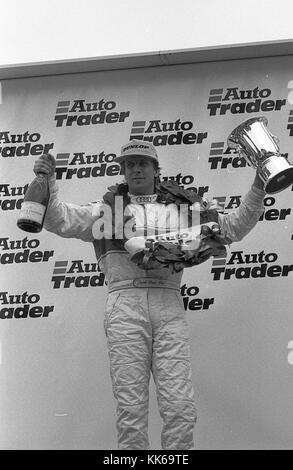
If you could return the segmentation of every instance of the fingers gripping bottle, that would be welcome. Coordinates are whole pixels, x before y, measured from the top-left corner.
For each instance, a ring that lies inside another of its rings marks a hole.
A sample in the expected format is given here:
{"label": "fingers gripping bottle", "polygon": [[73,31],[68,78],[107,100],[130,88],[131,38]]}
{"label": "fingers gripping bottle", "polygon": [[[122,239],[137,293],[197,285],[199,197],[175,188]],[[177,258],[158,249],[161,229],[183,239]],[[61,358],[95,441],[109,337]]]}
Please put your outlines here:
{"label": "fingers gripping bottle", "polygon": [[21,229],[28,232],[37,233],[42,230],[50,195],[49,190],[48,177],[43,173],[38,173],[36,177],[29,186],[25,194],[24,200],[21,208],[19,217],[17,221],[17,226]]}

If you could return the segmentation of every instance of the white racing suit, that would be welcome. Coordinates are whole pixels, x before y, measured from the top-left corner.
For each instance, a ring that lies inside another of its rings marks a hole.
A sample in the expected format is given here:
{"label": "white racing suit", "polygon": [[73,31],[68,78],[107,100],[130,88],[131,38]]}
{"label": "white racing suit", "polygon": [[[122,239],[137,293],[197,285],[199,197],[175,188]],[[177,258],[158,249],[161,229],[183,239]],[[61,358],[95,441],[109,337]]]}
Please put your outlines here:
{"label": "white racing suit", "polygon": [[[117,401],[117,429],[119,449],[150,449],[148,434],[148,415],[149,383],[151,372],[156,386],[159,411],[163,421],[161,439],[162,449],[193,449],[193,432],[196,419],[188,328],[180,292],[180,283],[183,271],[173,274],[168,268],[144,270],[135,265],[126,251],[109,250],[98,260],[107,282],[109,291],[104,322],[109,352],[111,377],[114,395]],[[92,228],[97,218],[97,207],[101,202],[81,206],[59,202],[55,178],[50,179],[51,195],[45,222],[46,229],[63,237],[73,237],[86,241],[93,242]],[[252,187],[234,212],[225,215],[219,213],[219,223],[223,234],[228,236],[232,241],[239,241],[254,227],[263,211],[264,191]],[[154,221],[146,220],[150,224]]]}

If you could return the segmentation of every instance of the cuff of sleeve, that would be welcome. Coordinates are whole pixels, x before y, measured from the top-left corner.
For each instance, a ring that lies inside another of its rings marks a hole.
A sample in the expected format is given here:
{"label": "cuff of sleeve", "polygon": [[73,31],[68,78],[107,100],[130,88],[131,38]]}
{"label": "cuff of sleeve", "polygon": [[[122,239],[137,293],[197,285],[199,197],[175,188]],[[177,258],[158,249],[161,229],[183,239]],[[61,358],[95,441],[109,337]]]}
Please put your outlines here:
{"label": "cuff of sleeve", "polygon": [[253,194],[253,195],[257,196],[258,199],[264,198],[266,194],[266,192],[264,190],[257,187],[253,185],[251,187],[251,191]]}

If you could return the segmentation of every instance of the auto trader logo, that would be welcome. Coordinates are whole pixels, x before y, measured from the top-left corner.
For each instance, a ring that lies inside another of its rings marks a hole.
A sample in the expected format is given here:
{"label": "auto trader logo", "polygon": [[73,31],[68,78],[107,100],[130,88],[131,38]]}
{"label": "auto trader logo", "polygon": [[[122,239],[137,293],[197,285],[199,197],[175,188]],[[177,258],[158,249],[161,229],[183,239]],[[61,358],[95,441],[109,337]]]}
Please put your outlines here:
{"label": "auto trader logo", "polygon": [[[273,196],[268,196],[264,198],[264,210],[259,219],[259,221],[271,222],[284,221],[288,221],[287,217],[290,217],[292,209],[291,207],[284,208],[280,208],[272,207],[276,204],[276,200]],[[240,206],[241,200],[241,195],[233,195],[229,196],[214,196],[213,199],[217,201],[217,204],[223,212],[235,209]]]}
{"label": "auto trader logo", "polygon": [[48,262],[54,255],[54,250],[40,250],[40,240],[36,239],[29,239],[26,237],[22,239],[18,240],[13,240],[8,237],[0,238],[0,265],[7,265],[23,263],[39,263]]}
{"label": "auto trader logo", "polygon": [[83,152],[75,152],[71,157],[71,153],[58,153],[56,156],[56,179],[69,179],[76,178],[80,179],[84,178],[108,176],[115,176],[120,175],[121,171],[120,165],[114,162],[116,154],[112,153],[107,154],[103,151],[98,154],[92,154],[88,155]]}
{"label": "auto trader logo", "polygon": [[209,95],[207,108],[210,116],[225,115],[228,113],[235,114],[253,113],[273,111],[279,111],[285,105],[287,100],[283,98],[274,100],[270,97],[272,92],[269,88],[260,89],[258,86],[253,89],[242,90],[237,87],[217,88],[211,89]]}
{"label": "auto trader logo", "polygon": [[185,144],[183,145],[200,144],[207,138],[208,132],[193,132],[193,128],[194,124],[190,121],[186,121],[179,119],[172,122],[164,122],[159,119],[154,120],[146,121],[134,121],[132,125],[130,136],[130,140],[135,139],[152,142],[154,146],[176,145]]}
{"label": "auto trader logo", "polygon": [[210,163],[210,169],[212,170],[225,169],[229,169],[233,168],[246,167],[247,163],[244,157],[240,157],[236,149],[232,149],[226,146],[224,142],[213,142],[211,145],[210,154],[208,162]]}
{"label": "auto trader logo", "polygon": [[12,186],[8,183],[6,184],[0,184],[0,211],[6,211],[11,210],[20,209],[23,201],[23,197],[18,196],[24,196],[28,188],[29,184],[22,186]]}
{"label": "auto trader logo", "polygon": [[287,277],[293,270],[293,265],[287,265],[271,264],[276,262],[278,258],[277,253],[266,253],[262,251],[258,253],[246,254],[242,251],[232,251],[229,258],[223,257],[215,257],[212,263],[212,267],[211,271],[214,281],[223,280],[256,278],[273,277]]}
{"label": "auto trader logo", "polygon": [[103,98],[95,102],[87,102],[83,99],[58,101],[54,119],[56,122],[56,127],[69,126],[77,125],[78,126],[121,123],[125,121],[130,115],[130,111],[116,111],[117,102],[110,100],[106,100]]}
{"label": "auto trader logo", "polygon": [[82,260],[73,260],[69,263],[68,259],[61,261],[56,261],[54,266],[52,279],[54,289],[58,288],[83,287],[96,287],[104,285],[104,274],[100,271],[97,263],[86,263]]}
{"label": "auto trader logo", "polygon": [[2,291],[0,294],[0,320],[11,319],[23,319],[48,318],[49,314],[54,311],[54,305],[43,305],[40,294],[36,293],[29,294],[28,292],[19,293],[15,294],[16,293],[11,294],[7,291]]}
{"label": "auto trader logo", "polygon": [[37,132],[33,132],[27,131],[23,133],[17,134],[13,134],[8,130],[4,131],[0,131],[0,153],[1,157],[6,158],[16,157],[37,156],[41,155],[45,153],[49,153],[54,147],[54,143],[44,143],[41,133]]}

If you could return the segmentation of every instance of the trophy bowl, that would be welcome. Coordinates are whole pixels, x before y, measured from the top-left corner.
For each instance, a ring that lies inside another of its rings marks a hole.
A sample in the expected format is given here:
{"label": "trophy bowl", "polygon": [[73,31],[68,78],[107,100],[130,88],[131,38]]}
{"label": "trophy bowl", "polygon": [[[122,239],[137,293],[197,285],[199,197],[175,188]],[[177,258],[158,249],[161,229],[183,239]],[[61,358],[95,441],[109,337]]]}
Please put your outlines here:
{"label": "trophy bowl", "polygon": [[227,140],[228,146],[237,150],[240,156],[245,158],[249,166],[258,170],[258,174],[264,184],[264,190],[269,194],[273,194],[281,191],[290,186],[293,182],[293,167],[287,159],[280,154],[280,150],[278,145],[279,141],[277,137],[272,134],[267,128],[268,120],[264,117],[255,117],[247,120],[235,128],[230,134]]}

